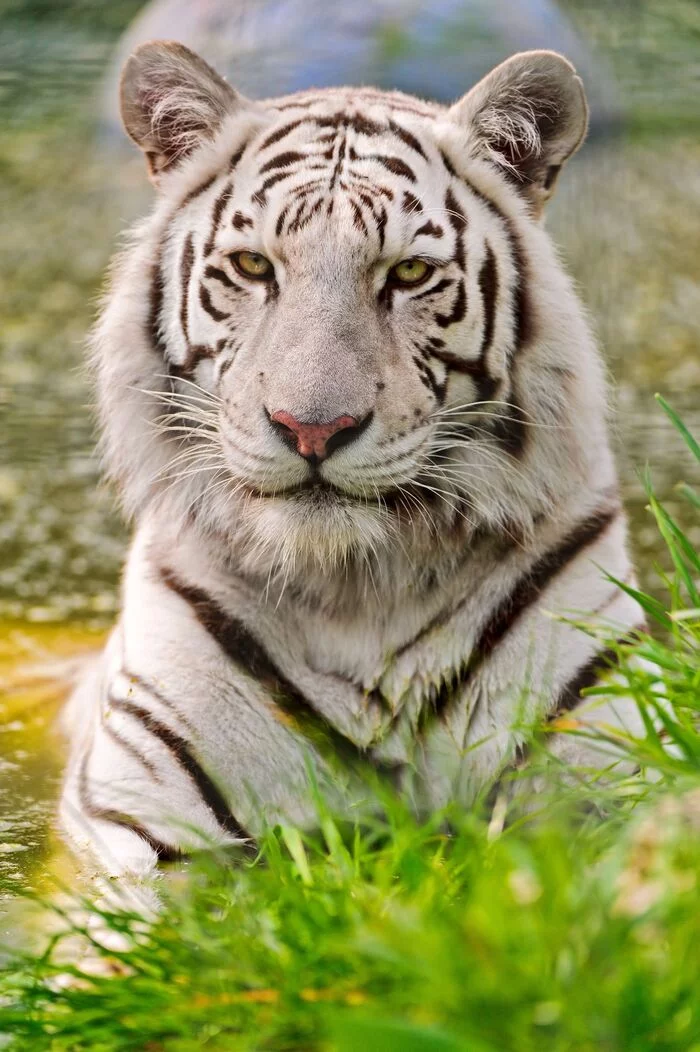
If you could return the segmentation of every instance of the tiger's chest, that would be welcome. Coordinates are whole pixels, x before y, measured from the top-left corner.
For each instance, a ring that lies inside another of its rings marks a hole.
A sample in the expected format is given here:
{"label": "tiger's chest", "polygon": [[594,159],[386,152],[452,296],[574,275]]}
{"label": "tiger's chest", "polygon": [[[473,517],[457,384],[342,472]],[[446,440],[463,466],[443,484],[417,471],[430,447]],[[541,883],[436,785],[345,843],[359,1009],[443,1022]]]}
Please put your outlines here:
{"label": "tiger's chest", "polygon": [[[381,603],[375,595],[359,595],[353,604],[337,596],[318,596],[317,602],[290,592],[277,596],[247,579],[217,573],[195,547],[181,542],[176,550],[170,549],[167,558],[172,571],[168,581],[159,573],[159,597],[171,603],[174,580],[199,582],[194,590],[210,597],[208,603],[197,602],[200,620],[221,625],[216,634],[232,661],[229,669],[233,689],[239,690],[241,671],[262,685],[277,709],[282,706],[287,715],[319,719],[362,750],[384,744],[400,726],[409,733],[428,708],[437,706],[468,664],[484,611],[488,609],[499,570],[493,559],[465,557],[457,573],[444,576],[437,587],[420,589],[412,581],[382,594]],[[184,617],[183,632],[192,611],[177,601],[172,615]],[[192,587],[179,587],[180,597],[192,601]]]}
{"label": "tiger's chest", "polygon": [[260,629],[269,647],[274,646],[284,677],[303,687],[304,694],[318,711],[362,748],[385,743],[400,724],[414,728],[427,708],[435,707],[469,661],[478,622],[478,607],[483,605],[481,582],[460,578],[430,597],[407,595],[380,613],[369,603],[350,618],[334,618],[326,613],[300,612],[277,611],[275,617],[266,617]]}

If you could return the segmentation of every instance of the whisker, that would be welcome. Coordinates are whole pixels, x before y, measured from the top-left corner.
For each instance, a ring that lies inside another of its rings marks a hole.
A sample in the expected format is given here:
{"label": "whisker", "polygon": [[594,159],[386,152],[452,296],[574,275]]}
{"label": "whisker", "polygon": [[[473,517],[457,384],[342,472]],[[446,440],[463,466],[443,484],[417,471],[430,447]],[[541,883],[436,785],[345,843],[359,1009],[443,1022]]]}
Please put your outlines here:
{"label": "whisker", "polygon": [[491,399],[489,400],[480,400],[454,405],[450,405],[444,408],[438,408],[431,413],[431,418],[435,419],[444,416],[466,411],[476,407],[492,405],[507,408],[511,408],[519,411],[528,416],[533,415],[516,403],[511,403],[501,399]]}
{"label": "whisker", "polygon": [[[179,384],[183,384],[194,389],[198,393],[210,399],[219,403],[223,403],[223,398],[214,392],[208,390],[192,380],[182,377],[175,378]],[[173,377],[166,373],[164,374],[156,374],[156,378],[160,379],[164,379],[171,383],[173,382]]]}

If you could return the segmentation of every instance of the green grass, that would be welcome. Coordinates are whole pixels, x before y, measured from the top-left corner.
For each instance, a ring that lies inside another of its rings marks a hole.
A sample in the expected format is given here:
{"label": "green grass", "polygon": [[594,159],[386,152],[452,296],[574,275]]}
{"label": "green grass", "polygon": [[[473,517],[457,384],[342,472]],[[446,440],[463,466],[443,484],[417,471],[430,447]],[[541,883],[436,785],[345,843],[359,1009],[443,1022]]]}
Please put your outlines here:
{"label": "green grass", "polygon": [[[700,606],[697,581],[700,559],[677,524],[649,491],[650,509],[666,542],[675,572],[666,578],[667,604],[637,591],[636,596],[659,631],[621,649],[622,689],[633,693],[647,721],[647,737],[625,746],[643,773],[599,780],[557,767],[534,745],[543,784],[526,809],[511,802],[507,785],[469,814],[453,810],[419,823],[399,801],[387,799],[383,816],[355,828],[336,822],[319,800],[319,833],[313,836],[288,827],[270,830],[255,861],[233,863],[223,855],[204,855],[164,888],[164,911],[150,925],[134,914],[102,909],[102,925],[131,937],[128,950],[103,950],[97,938],[92,951],[114,974],[91,976],[61,955],[62,939],[54,939],[42,957],[12,953],[0,981],[0,1026],[12,1049],[110,1052],[114,1050],[291,1049],[518,1052],[656,1049],[700,1052],[700,733]],[[667,404],[659,400],[700,464],[700,449]],[[686,497],[697,510],[698,495],[686,486]],[[660,674],[637,658],[655,662]]]}

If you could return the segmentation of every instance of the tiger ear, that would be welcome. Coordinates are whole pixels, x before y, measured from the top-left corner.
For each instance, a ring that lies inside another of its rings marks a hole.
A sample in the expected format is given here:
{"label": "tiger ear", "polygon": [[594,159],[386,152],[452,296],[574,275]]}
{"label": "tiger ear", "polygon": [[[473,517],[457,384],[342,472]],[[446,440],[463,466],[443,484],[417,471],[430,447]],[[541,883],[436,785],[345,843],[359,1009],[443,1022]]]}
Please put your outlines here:
{"label": "tiger ear", "polygon": [[582,143],[588,127],[588,108],[582,82],[571,63],[558,53],[543,50],[518,53],[499,65],[450,109],[449,116],[476,137],[477,150],[499,166],[516,184],[529,202],[533,212],[538,215],[552,192],[560,168]]}
{"label": "tiger ear", "polygon": [[120,82],[120,104],[122,123],[127,133],[145,153],[151,179],[156,184],[160,174],[180,162],[205,140],[212,138],[226,116],[240,105],[242,99],[203,59],[183,45],[172,41],[152,41],[139,46],[124,65]]}

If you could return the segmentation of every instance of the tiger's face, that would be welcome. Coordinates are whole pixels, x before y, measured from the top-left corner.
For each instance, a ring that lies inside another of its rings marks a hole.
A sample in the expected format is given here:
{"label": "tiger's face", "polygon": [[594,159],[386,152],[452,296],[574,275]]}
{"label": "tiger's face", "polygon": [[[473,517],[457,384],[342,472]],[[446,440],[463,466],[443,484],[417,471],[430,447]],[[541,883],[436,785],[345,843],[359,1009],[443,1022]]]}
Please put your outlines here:
{"label": "tiger's face", "polygon": [[[178,249],[169,260],[165,285],[173,289],[172,311],[178,323],[167,330],[168,355],[175,375],[196,382],[221,400],[219,433],[232,472],[254,495],[314,502],[315,490],[370,502],[412,481],[429,462],[439,409],[449,402],[474,402],[481,386],[495,389],[503,374],[503,364],[486,344],[496,308],[494,288],[476,289],[494,259],[475,223],[468,234],[462,208],[450,186],[451,176],[426,129],[409,131],[416,118],[375,105],[330,97],[308,110],[292,108],[239,147],[235,165],[177,215],[171,235]],[[467,312],[468,285],[472,286],[474,308]]]}
{"label": "tiger's face", "polygon": [[546,52],[515,56],[449,111],[407,96],[370,90],[328,89],[255,105],[242,100],[202,61],[178,45],[152,44],[140,49],[127,65],[121,86],[125,127],[143,148],[163,193],[149,308],[150,343],[167,379],[160,402],[167,408],[161,439],[179,445],[170,462],[184,465],[194,513],[204,511],[221,531],[234,521],[260,546],[276,546],[286,559],[303,555],[344,562],[351,551],[390,543],[400,518],[413,524],[460,517],[488,488],[490,477],[518,452],[524,416],[513,365],[535,322],[528,291],[527,237],[560,167],[585,134],[586,108],[579,82],[566,60]]}

